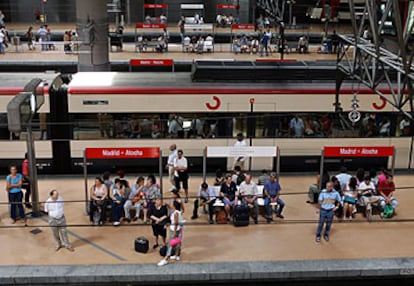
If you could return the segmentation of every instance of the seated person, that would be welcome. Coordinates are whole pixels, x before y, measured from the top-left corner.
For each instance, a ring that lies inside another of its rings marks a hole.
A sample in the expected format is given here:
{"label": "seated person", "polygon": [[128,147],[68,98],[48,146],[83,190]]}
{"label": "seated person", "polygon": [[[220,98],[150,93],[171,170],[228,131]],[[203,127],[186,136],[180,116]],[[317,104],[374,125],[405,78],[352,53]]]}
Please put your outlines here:
{"label": "seated person", "polygon": [[225,181],[225,177],[223,175],[223,171],[222,173],[221,169],[217,169],[216,172],[216,177],[214,182],[214,186],[221,186]]}
{"label": "seated person", "polygon": [[201,54],[203,53],[204,43],[204,38],[201,36],[200,36],[197,42],[196,46],[196,50],[197,54]]}
{"label": "seated person", "polygon": [[232,181],[238,186],[245,180],[245,175],[242,171],[240,166],[236,165],[234,168],[232,177]]}
{"label": "seated person", "polygon": [[225,206],[226,215],[229,217],[231,209],[234,206],[235,202],[235,196],[237,189],[237,185],[232,180],[232,175],[230,174],[226,174],[225,178],[225,182],[221,185],[220,194],[220,196]]}
{"label": "seated person", "polygon": [[113,185],[111,187],[110,191],[109,196],[112,201],[112,208],[111,208],[113,219],[114,220],[113,225],[116,226],[120,225],[120,219],[122,215],[122,211],[125,201],[125,187],[121,180],[118,178],[116,178]]}
{"label": "seated person", "polygon": [[358,193],[357,179],[355,177],[351,177],[348,184],[345,186],[343,202],[343,219],[344,221],[346,217],[349,210],[349,221],[352,221],[352,217],[355,206],[357,201]]}
{"label": "seated person", "polygon": [[191,42],[191,40],[189,36],[186,36],[183,41],[183,45],[186,50],[186,52],[189,52],[191,48],[190,46]]}
{"label": "seated person", "polygon": [[208,205],[209,221],[210,225],[214,223],[213,219],[214,209],[213,205],[214,205],[216,198],[215,192],[214,188],[210,186],[205,182],[203,182],[200,187],[198,193],[199,200],[198,198],[194,202],[194,206],[193,215],[190,219],[194,219],[198,218],[198,214],[199,202],[200,199],[202,201],[201,205]]}
{"label": "seated person", "polygon": [[267,170],[265,169],[263,169],[260,176],[259,175],[258,181],[258,185],[265,185],[265,184],[270,178],[270,177]]}
{"label": "seated person", "polygon": [[258,53],[259,49],[259,42],[257,38],[255,38],[251,40],[250,45],[250,54],[251,54],[255,53],[254,54]]}
{"label": "seated person", "polygon": [[379,202],[381,198],[381,197],[376,195],[376,189],[374,184],[371,180],[370,176],[365,176],[364,180],[359,185],[358,190],[359,188],[360,199],[361,205],[362,205],[366,207],[366,216],[369,220],[370,219],[372,207],[372,204]]}
{"label": "seated person", "polygon": [[309,200],[306,201],[306,202],[311,204],[316,203],[318,203],[318,200],[320,192],[321,192],[320,187],[320,176],[319,173],[316,177],[316,183],[310,185],[309,187],[308,194]]}
{"label": "seated person", "polygon": [[243,35],[240,40],[240,52],[243,53],[248,53],[249,51],[249,45],[248,40],[246,36],[247,35]]}
{"label": "seated person", "polygon": [[191,52],[195,52],[196,50],[198,40],[197,39],[195,35],[193,35],[190,42]]}
{"label": "seated person", "polygon": [[301,36],[299,39],[298,44],[298,48],[297,48],[299,53],[307,53],[308,51],[308,41],[306,37],[305,36]]}
{"label": "seated person", "polygon": [[126,199],[127,199],[123,207],[124,209],[125,217],[125,221],[126,219],[129,223],[131,220],[130,215],[130,211],[131,207],[136,209],[136,213],[134,219],[133,218],[134,221],[138,220],[142,206],[143,199],[145,198],[143,191],[145,180],[143,177],[139,177],[136,182],[136,184],[132,184],[131,191]]}
{"label": "seated person", "polygon": [[237,55],[240,51],[240,42],[238,38],[236,37],[235,36],[232,42],[232,49],[233,53]]}
{"label": "seated person", "polygon": [[91,187],[90,192],[90,218],[91,222],[95,225],[103,225],[106,221],[106,203],[108,195],[108,191],[106,186],[102,178],[96,176],[95,180],[95,184]]}
{"label": "seated person", "polygon": [[154,207],[156,198],[161,197],[161,193],[160,193],[159,189],[155,183],[153,177],[149,176],[146,181],[146,183],[144,187],[143,188],[144,198],[144,202],[143,207],[144,205],[144,212],[143,210],[144,217],[143,219],[144,225],[147,221],[148,211],[152,209]]}
{"label": "seated person", "polygon": [[265,206],[267,218],[267,222],[269,223],[273,220],[272,217],[272,212],[271,203],[277,203],[279,207],[278,206],[277,213],[277,217],[278,217],[282,219],[285,217],[281,214],[285,205],[284,201],[280,199],[280,195],[281,187],[279,183],[276,178],[276,174],[277,173],[273,172],[270,175],[270,179],[265,183],[263,191],[265,198]]}
{"label": "seated person", "polygon": [[394,209],[398,206],[398,202],[394,197],[393,195],[395,191],[395,185],[393,181],[393,176],[390,174],[386,174],[386,180],[382,181],[378,184],[377,191],[380,196],[380,206],[382,211],[383,211],[386,205],[391,205],[395,208]]}
{"label": "seated person", "polygon": [[247,174],[244,181],[240,185],[239,191],[237,192],[236,199],[236,206],[240,200],[242,204],[246,204],[249,208],[253,209],[253,215],[254,223],[257,224],[258,222],[258,214],[257,193],[258,193],[257,186],[251,179],[251,175]]}

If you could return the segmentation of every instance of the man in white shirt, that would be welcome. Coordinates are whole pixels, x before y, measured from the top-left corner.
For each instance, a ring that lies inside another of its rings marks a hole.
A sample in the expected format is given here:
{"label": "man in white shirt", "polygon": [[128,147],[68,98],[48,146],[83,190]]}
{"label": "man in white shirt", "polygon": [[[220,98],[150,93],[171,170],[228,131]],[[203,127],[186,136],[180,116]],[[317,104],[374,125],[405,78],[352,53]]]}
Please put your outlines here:
{"label": "man in white shirt", "polygon": [[341,188],[341,190],[343,190],[345,186],[349,183],[350,178],[352,177],[351,175],[347,173],[347,168],[344,166],[343,165],[340,169],[340,173],[334,176],[338,179],[338,180],[340,184]]}
{"label": "man in white shirt", "polygon": [[169,148],[170,152],[170,154],[169,154],[166,167],[165,167],[168,171],[170,182],[173,185],[171,186],[175,186],[174,175],[174,162],[177,157],[177,149],[176,144],[172,144]]}
{"label": "man in white shirt", "polygon": [[[237,140],[234,145],[235,149],[238,148],[247,146],[247,144],[242,133],[238,133],[237,136]],[[244,163],[246,159],[246,157],[244,156],[238,156],[234,158],[233,170],[235,166],[240,166],[240,167],[243,172],[244,168]]]}
{"label": "man in white shirt", "polygon": [[182,182],[183,188],[185,192],[185,203],[188,203],[188,165],[187,160],[183,155],[183,150],[178,150],[177,152],[177,156],[174,161],[174,174],[175,186],[178,192],[181,189],[180,182]]}
{"label": "man in white shirt", "polygon": [[381,198],[381,197],[376,195],[376,189],[374,184],[371,180],[370,176],[365,176],[364,181],[360,183],[358,189],[361,196],[359,201],[363,204],[362,205],[366,206],[366,218],[371,221],[372,211],[372,204],[378,203]]}
{"label": "man in white shirt", "polygon": [[67,234],[66,225],[66,221],[64,213],[64,203],[63,199],[56,190],[51,190],[49,199],[46,201],[44,209],[48,214],[48,218],[49,226],[51,227],[52,231],[56,244],[56,252],[62,247],[61,237],[62,238],[65,248],[73,253],[74,250],[69,241]]}
{"label": "man in white shirt", "polygon": [[259,210],[258,212],[257,196],[258,192],[256,183],[254,183],[251,179],[251,175],[247,174],[246,174],[244,182],[242,182],[236,196],[236,206],[238,203],[238,201],[242,201],[240,202],[246,204],[250,207],[249,208],[253,209],[253,213],[254,223],[257,224],[258,222],[258,216]]}

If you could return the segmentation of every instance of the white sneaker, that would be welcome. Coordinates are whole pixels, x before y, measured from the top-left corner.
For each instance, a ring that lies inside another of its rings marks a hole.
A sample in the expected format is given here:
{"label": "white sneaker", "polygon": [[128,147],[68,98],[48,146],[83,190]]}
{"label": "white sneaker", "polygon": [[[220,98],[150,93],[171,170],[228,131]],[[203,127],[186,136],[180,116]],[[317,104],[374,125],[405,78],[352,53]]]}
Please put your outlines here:
{"label": "white sneaker", "polygon": [[157,265],[158,266],[164,266],[168,264],[168,261],[165,259],[161,260]]}
{"label": "white sneaker", "polygon": [[178,261],[180,260],[180,256],[176,256],[174,255],[170,257],[172,259]]}
{"label": "white sneaker", "polygon": [[121,224],[119,223],[121,222],[117,221],[112,224],[115,226],[119,226]]}

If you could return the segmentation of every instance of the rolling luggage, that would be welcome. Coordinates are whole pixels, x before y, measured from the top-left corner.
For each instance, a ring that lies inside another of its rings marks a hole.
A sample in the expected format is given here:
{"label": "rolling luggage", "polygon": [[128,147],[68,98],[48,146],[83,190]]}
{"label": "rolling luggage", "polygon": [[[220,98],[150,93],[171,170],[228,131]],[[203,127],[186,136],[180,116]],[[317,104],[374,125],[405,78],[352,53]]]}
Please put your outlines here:
{"label": "rolling luggage", "polygon": [[250,210],[248,206],[246,205],[238,205],[234,207],[234,209],[233,222],[234,226],[248,226],[249,224],[249,218]]}
{"label": "rolling luggage", "polygon": [[148,239],[147,239],[143,237],[138,237],[140,238],[135,239],[135,251],[141,253],[147,253],[149,249],[149,243]]}

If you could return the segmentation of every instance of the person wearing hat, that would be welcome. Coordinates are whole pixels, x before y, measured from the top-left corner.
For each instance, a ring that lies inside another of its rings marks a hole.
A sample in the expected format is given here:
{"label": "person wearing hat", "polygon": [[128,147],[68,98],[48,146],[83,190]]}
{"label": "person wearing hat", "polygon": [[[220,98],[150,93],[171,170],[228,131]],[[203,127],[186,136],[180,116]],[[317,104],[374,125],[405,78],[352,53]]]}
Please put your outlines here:
{"label": "person wearing hat", "polygon": [[203,182],[200,187],[198,193],[199,200],[198,198],[194,202],[194,206],[193,215],[190,219],[194,219],[198,218],[198,214],[199,202],[200,199],[202,201],[201,205],[208,205],[209,221],[210,224],[214,224],[213,217],[214,209],[213,205],[214,205],[216,199],[216,195],[213,187],[209,186],[206,182]]}
{"label": "person wearing hat", "polygon": [[268,224],[269,223],[273,220],[272,217],[272,209],[271,204],[277,203],[278,207],[279,206],[276,212],[278,217],[282,219],[285,217],[282,214],[283,208],[284,210],[285,205],[284,201],[280,198],[281,187],[277,179],[277,175],[274,171],[270,175],[270,179],[266,182],[264,186],[263,191],[265,202],[265,207],[267,219]]}

